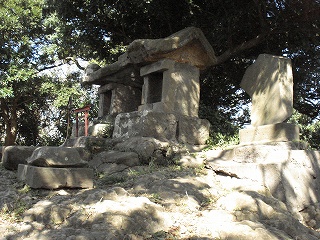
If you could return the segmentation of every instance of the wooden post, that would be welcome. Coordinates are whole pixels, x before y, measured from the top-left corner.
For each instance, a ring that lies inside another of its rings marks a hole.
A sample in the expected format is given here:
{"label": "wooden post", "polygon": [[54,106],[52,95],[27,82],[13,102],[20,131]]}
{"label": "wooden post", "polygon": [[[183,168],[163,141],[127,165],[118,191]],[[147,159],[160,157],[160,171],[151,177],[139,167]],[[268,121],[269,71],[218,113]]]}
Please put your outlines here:
{"label": "wooden post", "polygon": [[76,137],[78,137],[79,126],[78,125],[79,122],[78,117],[78,112],[76,112]]}

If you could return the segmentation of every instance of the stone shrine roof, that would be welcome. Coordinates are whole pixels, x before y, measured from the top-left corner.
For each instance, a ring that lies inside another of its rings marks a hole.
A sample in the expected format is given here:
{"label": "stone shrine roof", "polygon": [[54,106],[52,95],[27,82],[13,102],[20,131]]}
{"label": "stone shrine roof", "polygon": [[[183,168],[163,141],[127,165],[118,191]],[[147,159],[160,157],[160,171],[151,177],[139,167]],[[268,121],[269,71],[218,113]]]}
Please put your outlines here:
{"label": "stone shrine roof", "polygon": [[[177,62],[186,63],[197,67],[200,69],[204,69],[215,64],[217,60],[213,49],[205,37],[202,31],[198,28],[192,27],[188,27],[165,38],[159,39],[139,39],[132,42],[128,47],[126,52],[120,56],[117,61],[113,63],[87,74],[84,78],[82,84],[86,85],[93,84],[101,85],[110,82],[122,83],[132,85],[143,85],[139,75],[139,67],[163,59],[170,59]],[[129,78],[123,78],[123,74],[129,76]]]}

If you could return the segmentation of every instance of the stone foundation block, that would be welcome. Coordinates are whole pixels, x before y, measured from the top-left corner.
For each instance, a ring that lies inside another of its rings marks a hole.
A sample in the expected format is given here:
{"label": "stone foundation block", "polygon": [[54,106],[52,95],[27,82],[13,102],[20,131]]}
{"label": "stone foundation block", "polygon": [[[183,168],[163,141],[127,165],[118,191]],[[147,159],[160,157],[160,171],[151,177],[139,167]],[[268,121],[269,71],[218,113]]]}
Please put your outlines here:
{"label": "stone foundation block", "polygon": [[204,145],[209,137],[210,123],[209,121],[204,119],[200,119],[195,117],[179,116],[178,127],[178,141],[182,143],[186,143],[196,145]]}
{"label": "stone foundation block", "polygon": [[21,164],[19,164],[18,169],[18,179],[25,182],[27,184],[32,188],[58,189],[59,188],[93,188],[93,180],[94,174],[93,169],[87,168],[59,168],[39,167]]}
{"label": "stone foundation block", "polygon": [[177,120],[174,114],[156,112],[142,111],[143,112],[138,112],[124,113],[118,114],[115,120],[115,125],[113,134],[113,138],[126,138],[138,136],[143,137],[153,137],[158,139],[162,139],[175,140],[176,136]]}
{"label": "stone foundation block", "polygon": [[[234,146],[227,149],[220,149],[208,150],[204,154],[207,160],[211,161],[218,160],[231,161],[235,161],[245,163],[263,163],[273,161],[276,159],[279,162],[287,160],[291,155],[292,150],[296,150],[295,153],[297,153],[299,149],[302,152],[307,149],[307,145],[299,142],[272,142],[265,144],[260,144],[238,145]],[[301,156],[304,158],[307,156]]]}
{"label": "stone foundation block", "polygon": [[278,124],[273,124],[265,125],[257,127],[252,127],[240,130],[239,133],[240,140],[240,144],[257,143],[269,142],[286,141],[299,141],[299,128],[297,125],[286,123],[276,123]]}

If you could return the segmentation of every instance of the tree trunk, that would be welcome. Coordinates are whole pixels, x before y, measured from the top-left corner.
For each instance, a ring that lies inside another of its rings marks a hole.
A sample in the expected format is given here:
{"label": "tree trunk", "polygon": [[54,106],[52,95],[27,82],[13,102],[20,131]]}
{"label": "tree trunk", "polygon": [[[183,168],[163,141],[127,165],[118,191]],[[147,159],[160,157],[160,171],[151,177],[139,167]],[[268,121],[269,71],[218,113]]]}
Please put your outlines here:
{"label": "tree trunk", "polygon": [[1,111],[4,122],[5,132],[6,133],[5,137],[4,146],[7,146],[14,145],[16,140],[17,134],[17,125],[18,127],[17,120],[17,101],[13,100],[9,107],[9,103],[8,105],[5,99],[1,99]]}

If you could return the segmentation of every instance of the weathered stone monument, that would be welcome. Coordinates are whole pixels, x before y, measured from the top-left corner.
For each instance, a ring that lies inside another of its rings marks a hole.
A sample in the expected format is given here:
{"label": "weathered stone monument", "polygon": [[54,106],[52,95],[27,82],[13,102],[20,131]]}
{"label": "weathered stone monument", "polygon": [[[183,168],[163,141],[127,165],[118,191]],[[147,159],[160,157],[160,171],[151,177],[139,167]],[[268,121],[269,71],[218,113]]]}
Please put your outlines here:
{"label": "weathered stone monument", "polygon": [[199,75],[201,70],[215,63],[216,59],[212,48],[204,36],[200,29],[191,27],[180,31],[164,39],[142,39],[136,40],[129,45],[127,51],[114,63],[93,71],[89,71],[83,81],[83,85],[92,84],[101,85],[99,92],[100,96],[99,109],[99,118],[104,118],[111,115],[114,127],[112,138],[147,137],[154,137],[159,139],[176,140],[181,143],[198,144],[204,144],[209,136],[209,121],[198,118],[198,114],[200,94]]}
{"label": "weathered stone monument", "polygon": [[240,131],[240,143],[266,142],[281,141],[299,141],[299,129],[297,126],[283,122],[292,115],[293,109],[293,77],[292,73],[291,60],[287,58],[265,54],[261,54],[254,63],[246,71],[241,83],[241,87],[249,94],[252,100],[251,119],[251,126],[248,128]]}
{"label": "weathered stone monument", "polygon": [[293,109],[293,82],[291,62],[290,59],[266,54],[261,54],[255,62],[246,71],[241,84],[242,88],[251,96],[252,101],[251,124],[248,128],[240,130],[240,145],[227,150],[215,150],[207,152],[207,157],[208,163],[214,170],[234,177],[251,179],[260,183],[265,186],[271,191],[272,195],[285,203],[290,211],[295,212],[299,212],[307,206],[320,201],[320,167],[319,163],[320,155],[319,151],[306,150],[306,145],[299,142],[299,130],[298,126],[284,122],[291,116]]}

